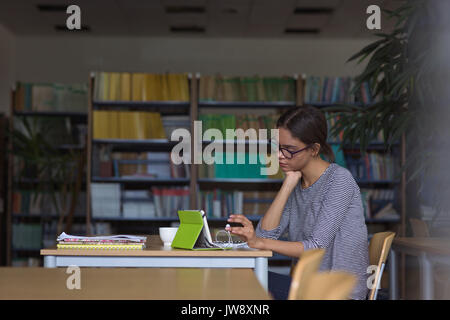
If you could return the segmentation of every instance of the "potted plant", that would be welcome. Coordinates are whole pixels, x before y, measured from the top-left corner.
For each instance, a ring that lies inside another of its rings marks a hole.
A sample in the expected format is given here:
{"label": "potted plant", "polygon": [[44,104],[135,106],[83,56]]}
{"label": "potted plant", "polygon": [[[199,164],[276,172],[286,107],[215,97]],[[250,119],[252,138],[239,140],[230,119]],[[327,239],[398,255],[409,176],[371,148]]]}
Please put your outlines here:
{"label": "potted plant", "polygon": [[[364,82],[368,84],[373,97],[378,99],[372,104],[363,106],[357,105],[337,105],[324,109],[328,112],[336,112],[340,119],[331,130],[332,135],[343,133],[343,143],[355,146],[358,142],[362,154],[366,152],[371,141],[375,139],[379,132],[383,132],[385,147],[390,148],[401,140],[408,155],[403,163],[400,174],[407,176],[406,187],[408,196],[407,211],[410,216],[419,216],[420,197],[425,185],[425,177],[436,180],[442,172],[443,168],[435,149],[430,150],[430,140],[442,133],[442,126],[432,125],[436,119],[439,102],[436,98],[435,85],[432,76],[440,70],[432,51],[437,47],[430,28],[437,11],[436,2],[421,0],[403,1],[395,10],[384,10],[388,17],[396,22],[392,31],[388,33],[375,33],[377,39],[349,58],[348,62],[366,63],[364,70],[355,79],[353,94],[357,91]],[[438,191],[432,201],[435,209],[434,219],[450,205]],[[436,191],[448,185],[449,181],[440,179]]]}
{"label": "potted plant", "polygon": [[[13,151],[15,166],[15,178],[17,182],[22,183],[32,184],[32,202],[37,200],[39,196],[45,194],[49,196],[54,209],[59,215],[57,230],[58,234],[64,230],[70,232],[76,204],[81,190],[84,171],[85,159],[84,147],[80,150],[72,148],[60,148],[63,143],[71,140],[70,126],[61,126],[61,120],[44,117],[17,117],[14,127],[10,131],[9,135],[13,142]],[[66,217],[65,226],[64,221]]]}

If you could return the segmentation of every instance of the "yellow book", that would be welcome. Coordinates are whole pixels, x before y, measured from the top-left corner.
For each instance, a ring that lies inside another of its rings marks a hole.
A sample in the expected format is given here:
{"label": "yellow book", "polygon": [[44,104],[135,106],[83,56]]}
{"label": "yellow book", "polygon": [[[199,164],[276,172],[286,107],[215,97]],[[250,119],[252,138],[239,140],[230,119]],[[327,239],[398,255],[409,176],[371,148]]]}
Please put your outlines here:
{"label": "yellow book", "polygon": [[144,75],[146,74],[140,73],[133,73],[131,77],[132,81],[132,95],[131,97],[132,101],[143,101],[144,81]]}
{"label": "yellow book", "polygon": [[152,138],[157,139],[165,139],[167,138],[165,132],[162,121],[160,113],[153,113],[153,117],[154,137]]}
{"label": "yellow book", "polygon": [[108,134],[108,138],[111,139],[120,139],[120,131],[119,116],[119,112],[117,111],[108,111],[108,117],[107,115],[108,122],[107,126]]}
{"label": "yellow book", "polygon": [[133,112],[132,130],[133,132],[133,139],[147,139],[146,133],[145,130],[146,124],[144,112]]}
{"label": "yellow book", "polygon": [[145,74],[144,79],[144,83],[143,100],[146,101],[151,101],[154,99],[152,90],[153,74]]}
{"label": "yellow book", "polygon": [[147,131],[148,139],[154,139],[156,135],[154,123],[154,112],[145,112],[145,117],[144,115],[145,120],[145,124]]}
{"label": "yellow book", "polygon": [[182,101],[184,101],[188,102],[190,99],[189,88],[188,75],[186,74],[182,74],[181,77],[181,83],[182,97]]}
{"label": "yellow book", "polygon": [[103,72],[103,89],[101,93],[101,100],[103,101],[107,101],[109,97],[109,87],[110,73],[108,72]]}
{"label": "yellow book", "polygon": [[161,101],[168,101],[170,97],[169,94],[169,84],[167,75],[161,75]]}
{"label": "yellow book", "polygon": [[119,99],[122,101],[130,101],[131,99],[131,74],[129,73],[125,72],[120,74],[120,95]]}
{"label": "yellow book", "polygon": [[57,245],[57,249],[74,249],[95,250],[140,250],[145,248],[145,245],[141,244],[62,244],[58,243]]}
{"label": "yellow book", "polygon": [[96,139],[107,139],[108,137],[108,111],[93,111],[93,138]]}
{"label": "yellow book", "polygon": [[179,96],[179,89],[178,76],[175,74],[167,74],[168,83],[169,95],[169,100],[175,101],[179,101],[178,94]]}
{"label": "yellow book", "polygon": [[146,74],[145,81],[145,89],[144,94],[145,92],[144,100],[147,101],[160,101],[161,99],[161,95],[160,76],[157,74]]}
{"label": "yellow book", "polygon": [[110,73],[109,83],[109,87],[108,100],[111,101],[116,101],[120,99],[120,73],[115,72],[111,72],[113,73]]}
{"label": "yellow book", "polygon": [[119,138],[122,139],[131,139],[130,135],[129,134],[129,125],[131,121],[130,119],[132,116],[131,112],[127,111],[122,111],[118,112],[119,132]]}

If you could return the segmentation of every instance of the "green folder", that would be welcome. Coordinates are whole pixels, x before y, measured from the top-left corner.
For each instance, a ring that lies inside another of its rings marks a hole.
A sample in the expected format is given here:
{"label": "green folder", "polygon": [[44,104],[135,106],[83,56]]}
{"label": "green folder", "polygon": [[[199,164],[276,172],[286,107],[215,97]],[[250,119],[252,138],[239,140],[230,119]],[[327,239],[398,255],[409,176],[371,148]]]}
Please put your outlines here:
{"label": "green folder", "polygon": [[219,247],[206,247],[202,232],[203,228],[203,222],[202,213],[198,210],[179,210],[178,214],[180,221],[180,225],[171,246],[174,248],[186,249],[191,250],[223,250]]}

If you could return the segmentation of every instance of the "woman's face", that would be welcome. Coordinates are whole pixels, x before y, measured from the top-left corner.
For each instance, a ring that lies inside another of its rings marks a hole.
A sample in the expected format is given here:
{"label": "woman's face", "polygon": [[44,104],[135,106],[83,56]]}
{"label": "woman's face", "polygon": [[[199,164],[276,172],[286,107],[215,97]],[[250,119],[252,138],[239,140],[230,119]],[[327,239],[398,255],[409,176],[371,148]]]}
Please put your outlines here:
{"label": "woman's face", "polygon": [[[305,148],[303,151],[293,154],[291,160],[284,156],[280,149],[278,155],[279,163],[281,168],[284,172],[291,171],[298,171],[305,167],[309,161],[313,158],[314,154],[313,148],[306,148],[308,146],[306,144],[291,135],[290,131],[284,128],[279,128],[279,144],[280,148],[288,149],[288,151],[295,152]],[[288,152],[284,151],[288,156],[290,155]]]}

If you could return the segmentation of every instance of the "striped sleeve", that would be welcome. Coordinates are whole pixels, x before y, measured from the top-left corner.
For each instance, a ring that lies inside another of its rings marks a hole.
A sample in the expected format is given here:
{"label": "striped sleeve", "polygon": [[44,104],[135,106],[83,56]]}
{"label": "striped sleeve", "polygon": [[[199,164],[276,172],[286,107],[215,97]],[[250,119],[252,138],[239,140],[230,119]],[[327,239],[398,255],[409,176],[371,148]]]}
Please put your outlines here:
{"label": "striped sleeve", "polygon": [[337,232],[341,226],[353,198],[355,190],[353,185],[351,176],[345,171],[336,170],[332,178],[329,183],[326,194],[320,208],[316,224],[314,225],[312,233],[310,237],[302,241],[305,250],[317,248],[328,248],[332,243],[335,238]]}
{"label": "striped sleeve", "polygon": [[289,197],[287,201],[283,210],[279,225],[273,229],[269,230],[266,230],[261,227],[261,223],[262,219],[261,218],[259,222],[255,231],[257,237],[278,240],[287,228],[289,224],[289,219],[291,212],[292,202],[292,198],[295,191],[293,191]]}

